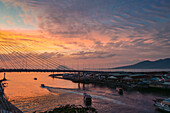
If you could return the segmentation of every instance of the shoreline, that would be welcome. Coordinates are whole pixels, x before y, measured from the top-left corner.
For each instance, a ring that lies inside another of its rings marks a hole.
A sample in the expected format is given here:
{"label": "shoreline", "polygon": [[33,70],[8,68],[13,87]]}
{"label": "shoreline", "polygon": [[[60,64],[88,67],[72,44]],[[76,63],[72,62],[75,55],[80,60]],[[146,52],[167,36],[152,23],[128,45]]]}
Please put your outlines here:
{"label": "shoreline", "polygon": [[[156,82],[152,81],[152,83],[140,84],[138,84],[143,82],[141,81],[144,79],[137,78],[130,80],[123,80],[122,78],[109,80],[110,79],[96,79],[94,76],[90,78],[89,78],[82,76],[79,75],[75,77],[69,76],[73,74],[71,74],[68,76],[61,76],[61,73],[60,76],[57,76],[57,74],[50,74],[52,75],[48,75],[53,78],[57,78],[62,79],[69,80],[75,83],[81,83],[90,84],[106,86],[110,88],[114,88],[121,87],[126,90],[134,90],[143,91],[160,92],[164,92],[170,94],[170,81],[166,82]],[[153,77],[156,75],[163,74],[161,75],[167,74],[168,77],[170,77],[170,72],[139,72],[136,74],[146,74],[147,78],[144,78],[148,80],[155,78]],[[135,75],[134,72],[128,72]],[[114,75],[110,75],[115,77]],[[104,75],[106,76],[108,77],[108,75]],[[119,75],[115,76],[118,77],[118,76]],[[168,84],[165,84],[166,83]]]}

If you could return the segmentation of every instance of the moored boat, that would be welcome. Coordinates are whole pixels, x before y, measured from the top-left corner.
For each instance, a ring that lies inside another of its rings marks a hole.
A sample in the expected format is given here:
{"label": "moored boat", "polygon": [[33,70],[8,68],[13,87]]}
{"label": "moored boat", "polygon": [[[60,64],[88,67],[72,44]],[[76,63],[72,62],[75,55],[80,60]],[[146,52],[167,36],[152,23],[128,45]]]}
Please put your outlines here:
{"label": "moored boat", "polygon": [[87,106],[91,106],[92,102],[92,98],[89,94],[85,93],[84,94],[84,104]]}
{"label": "moored boat", "polygon": [[152,100],[156,103],[154,104],[158,109],[168,112],[170,112],[170,98],[166,98],[168,99],[158,99]]}
{"label": "moored boat", "polygon": [[41,87],[44,88],[46,86],[43,84],[41,84]]}
{"label": "moored boat", "polygon": [[37,80],[37,78],[34,78],[34,80]]}

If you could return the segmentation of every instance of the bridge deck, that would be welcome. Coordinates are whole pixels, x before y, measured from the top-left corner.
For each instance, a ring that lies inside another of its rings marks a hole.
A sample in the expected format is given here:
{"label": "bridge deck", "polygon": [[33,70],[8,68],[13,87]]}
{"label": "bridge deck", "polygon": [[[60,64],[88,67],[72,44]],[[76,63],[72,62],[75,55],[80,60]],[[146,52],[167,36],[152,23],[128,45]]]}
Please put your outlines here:
{"label": "bridge deck", "polygon": [[0,69],[0,72],[84,72],[99,73],[138,73],[142,74],[140,73],[147,74],[159,74],[157,73],[165,74],[170,73],[170,71],[162,71],[156,72],[158,71],[148,72],[131,72],[117,71],[98,71],[84,70],[64,70],[50,69]]}

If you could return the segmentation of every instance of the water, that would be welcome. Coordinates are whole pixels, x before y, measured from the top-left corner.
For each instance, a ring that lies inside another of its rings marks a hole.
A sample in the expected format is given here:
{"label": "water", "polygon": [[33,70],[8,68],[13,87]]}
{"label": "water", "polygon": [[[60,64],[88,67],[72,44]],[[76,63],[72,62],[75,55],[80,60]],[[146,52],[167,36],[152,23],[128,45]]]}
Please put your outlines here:
{"label": "water", "polygon": [[104,69],[104,71],[114,71],[112,72],[117,71],[131,72],[162,72],[160,71],[170,72],[170,69],[111,69],[107,70],[109,69]]}
{"label": "water", "polygon": [[[59,79],[55,78],[55,79],[48,77],[49,73],[6,73],[6,78],[8,79],[7,84],[8,82],[8,87],[5,88],[5,93],[6,95],[9,99],[11,103],[12,103],[25,113],[30,113],[35,111],[39,112],[42,111],[51,110],[60,105],[73,104],[79,105],[83,105],[84,107],[83,98],[83,93],[85,92],[91,95],[93,99],[93,104],[91,105],[97,109],[99,113],[154,113],[160,113],[160,111],[154,109],[152,98],[153,99],[156,97],[161,97],[166,98],[169,96],[159,93],[152,93],[133,91],[125,91],[123,96],[118,95],[115,89],[107,88],[109,87],[100,86],[96,86],[91,84],[82,86],[84,85],[82,84],[74,83],[68,80]],[[40,88],[41,84],[45,84],[46,88]],[[0,73],[1,76],[3,77],[3,73]],[[36,76],[37,80],[33,80]],[[85,87],[86,91],[83,90]]]}

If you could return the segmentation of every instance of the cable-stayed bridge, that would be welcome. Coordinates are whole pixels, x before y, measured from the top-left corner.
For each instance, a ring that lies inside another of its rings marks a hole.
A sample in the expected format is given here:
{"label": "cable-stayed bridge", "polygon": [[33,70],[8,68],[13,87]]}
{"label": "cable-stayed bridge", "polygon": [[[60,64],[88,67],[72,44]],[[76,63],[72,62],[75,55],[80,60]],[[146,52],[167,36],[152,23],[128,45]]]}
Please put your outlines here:
{"label": "cable-stayed bridge", "polygon": [[[68,66],[62,65],[66,63],[59,63],[58,61],[58,57],[55,56],[55,53],[50,53],[50,54],[46,52],[40,52],[43,50],[40,50],[34,49],[30,47],[32,45],[25,43],[27,44],[21,44],[23,43],[17,44],[12,44],[7,42],[6,40],[2,41],[0,39],[0,72],[85,72],[104,73],[117,73],[117,71],[113,72],[114,71],[104,71],[99,68],[98,69],[92,68],[83,69],[75,68]],[[125,72],[121,72],[119,73],[123,73]],[[11,42],[14,43],[16,42]],[[137,73],[139,72],[134,72]],[[60,62],[62,62],[61,60]],[[151,73],[153,73],[152,71]]]}
{"label": "cable-stayed bridge", "polygon": [[100,71],[86,70],[75,70],[71,69],[73,70],[69,69],[71,70],[67,69],[65,70],[53,69],[0,69],[0,72],[86,72],[101,73],[117,73],[115,72],[104,71]]}
{"label": "cable-stayed bridge", "polygon": [[52,54],[50,54],[46,52],[38,52],[34,49],[26,46],[28,44],[18,44],[10,45],[10,44],[6,42],[4,43],[0,43],[0,72],[104,72],[104,71],[88,69],[77,69],[71,68],[57,62],[57,57],[55,57],[54,53]]}
{"label": "cable-stayed bridge", "polygon": [[[1,49],[0,47],[1,52],[0,57],[0,68],[3,69],[41,69],[57,69],[55,68],[61,69],[65,69],[66,67],[62,65],[61,65],[57,62],[56,61],[49,58],[48,57],[45,53],[43,54],[35,52],[36,51],[30,48],[25,48],[25,46],[17,45],[11,47],[8,45],[0,44]],[[28,50],[28,49],[32,52],[27,52]]]}

